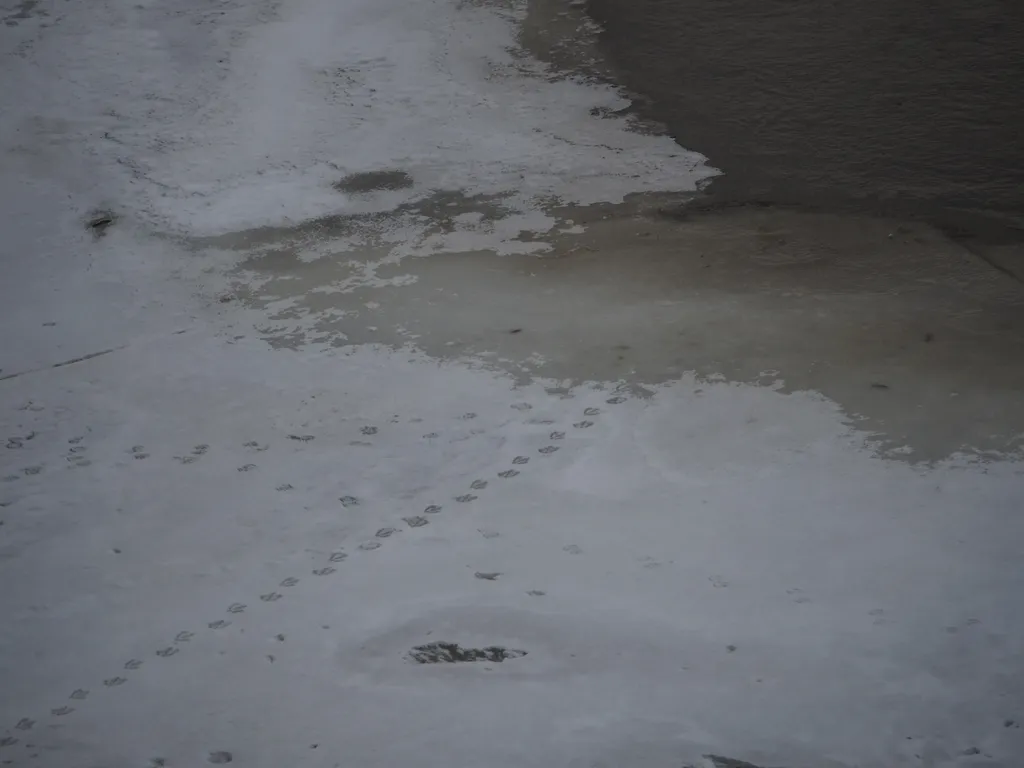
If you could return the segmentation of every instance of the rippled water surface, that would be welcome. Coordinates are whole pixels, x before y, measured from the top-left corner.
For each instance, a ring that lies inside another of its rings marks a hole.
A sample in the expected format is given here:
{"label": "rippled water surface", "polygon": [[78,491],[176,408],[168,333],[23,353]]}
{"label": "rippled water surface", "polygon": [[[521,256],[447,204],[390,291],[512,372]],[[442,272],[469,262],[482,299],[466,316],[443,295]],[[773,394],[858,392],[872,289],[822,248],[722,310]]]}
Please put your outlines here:
{"label": "rippled water surface", "polygon": [[1006,222],[1024,219],[1024,3],[1007,0],[784,0],[590,0],[589,11],[605,28],[601,41],[626,86],[641,97],[641,111],[664,122],[682,145],[705,153],[726,175],[712,186],[722,198],[819,205],[845,205],[927,217],[934,221],[964,219],[964,210],[981,209]]}

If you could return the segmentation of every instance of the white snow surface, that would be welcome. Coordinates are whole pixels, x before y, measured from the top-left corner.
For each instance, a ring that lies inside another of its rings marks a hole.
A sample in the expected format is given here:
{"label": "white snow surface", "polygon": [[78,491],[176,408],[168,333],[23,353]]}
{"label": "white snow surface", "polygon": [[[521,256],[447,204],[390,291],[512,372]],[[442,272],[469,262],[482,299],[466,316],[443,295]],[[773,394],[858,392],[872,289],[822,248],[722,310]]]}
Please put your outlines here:
{"label": "white snow surface", "polygon": [[[0,764],[46,768],[197,765],[494,768],[721,768],[713,754],[780,768],[1024,765],[1022,464],[1013,460],[919,466],[876,456],[835,404],[816,394],[682,377],[638,397],[612,380],[559,388],[539,379],[526,383],[470,359],[438,361],[417,348],[319,343],[275,350],[251,332],[259,311],[216,300],[237,255],[188,245],[197,237],[299,223],[324,215],[384,212],[442,189],[502,198],[509,216],[494,227],[440,237],[421,218],[397,218],[386,238],[405,254],[478,249],[531,253],[519,235],[555,227],[543,204],[615,203],[634,193],[691,190],[714,171],[667,138],[631,132],[625,120],[590,116],[627,103],[617,89],[551,71],[516,47],[520,4],[446,0],[0,1],[0,225],[2,340],[0,351]],[[413,664],[407,652],[432,641],[526,651],[501,663]],[[413,186],[373,196],[343,196],[330,185],[346,174],[401,169]],[[113,210],[118,220],[99,238],[82,225],[95,209]]]}
{"label": "white snow surface", "polygon": [[[516,53],[517,2],[480,5],[452,0],[269,0],[176,3],[173,9],[152,0],[143,3],[103,2],[84,8],[54,6],[46,30],[8,33],[31,36],[5,64],[3,103],[18,105],[17,114],[4,116],[6,141],[26,132],[47,134],[50,145],[86,141],[89,158],[61,171],[85,187],[101,174],[100,193],[125,206],[192,233],[215,233],[339,212],[339,196],[329,186],[340,174],[399,167],[416,178],[415,188],[369,205],[340,200],[343,212],[387,208],[434,188],[463,190],[469,194],[516,193],[527,198],[549,196],[580,202],[615,201],[632,192],[691,188],[710,173],[699,155],[682,150],[669,139],[625,131],[625,119],[589,119],[592,108],[618,109],[629,103],[614,88],[564,77],[550,78],[545,66]],[[67,161],[50,147],[53,162]]]}

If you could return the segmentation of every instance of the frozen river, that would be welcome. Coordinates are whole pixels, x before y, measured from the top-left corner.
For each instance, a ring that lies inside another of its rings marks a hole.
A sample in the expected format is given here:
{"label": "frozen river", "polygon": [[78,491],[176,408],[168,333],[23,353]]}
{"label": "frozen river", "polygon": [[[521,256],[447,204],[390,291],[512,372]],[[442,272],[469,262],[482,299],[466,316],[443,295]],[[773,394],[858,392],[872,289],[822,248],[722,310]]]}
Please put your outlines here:
{"label": "frozen river", "polygon": [[4,330],[0,354],[0,764],[46,768],[197,766],[420,768],[1012,768],[1024,761],[1023,587],[1024,288],[924,219],[744,206],[683,213],[716,169],[631,110],[579,4],[430,0],[257,0],[65,3],[0,0],[0,315]]}

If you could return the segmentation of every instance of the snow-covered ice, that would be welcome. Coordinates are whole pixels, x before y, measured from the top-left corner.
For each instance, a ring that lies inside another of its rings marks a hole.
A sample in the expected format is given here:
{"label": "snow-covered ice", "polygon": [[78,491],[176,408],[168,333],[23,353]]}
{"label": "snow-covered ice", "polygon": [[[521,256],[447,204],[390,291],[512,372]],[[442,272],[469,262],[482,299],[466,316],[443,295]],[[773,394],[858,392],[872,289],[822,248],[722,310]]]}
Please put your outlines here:
{"label": "snow-covered ice", "polygon": [[1018,766],[1024,758],[1021,597],[1024,489],[1020,287],[923,225],[794,212],[726,211],[695,219],[666,215],[714,172],[702,159],[620,113],[629,100],[604,78],[591,27],[576,4],[554,0],[291,0],[79,3],[2,0],[0,104],[3,345],[0,349],[0,764],[19,766],[287,766],[829,768]]}

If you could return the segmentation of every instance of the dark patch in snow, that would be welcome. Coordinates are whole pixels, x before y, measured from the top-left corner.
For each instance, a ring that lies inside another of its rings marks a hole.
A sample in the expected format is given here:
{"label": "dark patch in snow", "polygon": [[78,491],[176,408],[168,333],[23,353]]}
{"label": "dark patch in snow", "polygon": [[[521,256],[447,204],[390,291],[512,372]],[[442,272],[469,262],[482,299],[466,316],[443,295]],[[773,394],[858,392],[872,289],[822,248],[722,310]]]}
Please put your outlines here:
{"label": "dark patch in snow", "polygon": [[398,170],[386,170],[349,174],[334,184],[333,188],[338,191],[349,194],[366,194],[378,191],[394,191],[411,188],[415,182],[408,173]]}
{"label": "dark patch in snow", "polygon": [[715,768],[761,768],[763,767],[751,763],[726,757],[714,755],[705,755]]}
{"label": "dark patch in snow", "polygon": [[420,664],[449,663],[455,663],[485,661],[499,663],[509,659],[519,658],[527,655],[527,651],[510,649],[499,646],[491,646],[484,648],[464,648],[454,643],[437,642],[414,647],[407,656],[408,659]]}
{"label": "dark patch in snow", "polygon": [[102,237],[110,226],[115,223],[116,217],[112,212],[99,210],[92,213],[86,220],[86,227],[98,237]]}
{"label": "dark patch in snow", "polygon": [[36,10],[40,0],[22,0],[3,20],[7,26],[18,26],[19,22],[30,19],[34,16],[44,17],[50,15],[44,10]]}

